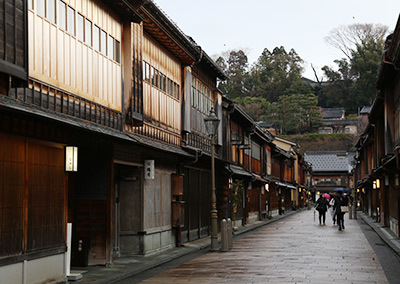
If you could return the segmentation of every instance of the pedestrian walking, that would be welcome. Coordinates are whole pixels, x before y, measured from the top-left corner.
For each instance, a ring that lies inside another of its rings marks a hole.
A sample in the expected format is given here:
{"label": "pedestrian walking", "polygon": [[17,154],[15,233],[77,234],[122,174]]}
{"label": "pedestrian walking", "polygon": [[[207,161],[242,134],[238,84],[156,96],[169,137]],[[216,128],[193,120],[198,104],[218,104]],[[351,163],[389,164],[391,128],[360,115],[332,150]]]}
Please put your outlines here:
{"label": "pedestrian walking", "polygon": [[314,206],[319,213],[319,222],[321,226],[323,221],[323,225],[325,225],[326,219],[326,214],[329,205],[327,200],[324,195],[325,194],[321,194]]}
{"label": "pedestrian walking", "polygon": [[334,208],[335,200],[334,195],[332,195],[330,200],[329,203],[329,210],[332,218],[333,224],[334,226],[336,223],[336,212]]}
{"label": "pedestrian walking", "polygon": [[345,213],[348,213],[348,197],[344,195],[342,191],[337,191],[336,193],[335,200],[334,209],[336,213],[337,221],[338,226],[339,226],[338,230],[341,231],[344,229],[345,229],[344,222],[344,217]]}

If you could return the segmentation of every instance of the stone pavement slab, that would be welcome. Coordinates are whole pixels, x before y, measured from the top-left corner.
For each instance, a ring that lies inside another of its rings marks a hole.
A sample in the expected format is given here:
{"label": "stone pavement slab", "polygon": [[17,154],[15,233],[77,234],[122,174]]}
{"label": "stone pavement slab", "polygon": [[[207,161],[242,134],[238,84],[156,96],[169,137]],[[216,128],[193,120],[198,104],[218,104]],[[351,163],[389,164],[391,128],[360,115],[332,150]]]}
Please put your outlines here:
{"label": "stone pavement slab", "polygon": [[391,231],[389,227],[384,227],[381,223],[377,222],[374,218],[369,217],[367,214],[363,213],[358,213],[359,217],[371,227],[380,237],[396,254],[400,256],[400,238],[392,231]]}
{"label": "stone pavement slab", "polygon": [[303,211],[269,225],[249,236],[235,241],[233,250],[226,252],[217,252],[209,253],[163,273],[158,276],[143,281],[143,283],[296,283],[388,283],[384,272],[375,254],[355,220],[349,220],[345,215],[345,231],[339,231],[328,219],[327,226],[320,226],[313,218],[313,211]]}
{"label": "stone pavement slab", "polygon": [[[103,284],[114,283],[141,273],[147,270],[154,268],[183,256],[202,250],[207,250],[210,245],[210,237],[206,237],[185,244],[181,247],[174,248],[151,255],[143,256],[128,256],[115,259],[113,266],[109,267],[100,266],[83,268],[82,270],[72,270],[71,273],[83,273],[83,278],[78,281],[71,281],[68,283],[83,284]],[[235,231],[235,237],[242,235],[242,234],[266,225],[273,223],[297,213],[299,211],[289,211],[283,215],[276,216],[272,219],[257,222],[239,228],[239,231]]]}

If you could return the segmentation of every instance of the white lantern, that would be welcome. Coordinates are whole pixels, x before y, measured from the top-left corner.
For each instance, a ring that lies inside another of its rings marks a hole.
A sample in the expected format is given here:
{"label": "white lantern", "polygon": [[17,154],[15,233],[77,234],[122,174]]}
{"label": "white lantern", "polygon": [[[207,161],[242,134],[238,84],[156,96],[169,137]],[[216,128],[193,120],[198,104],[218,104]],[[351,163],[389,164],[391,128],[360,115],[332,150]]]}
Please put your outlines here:
{"label": "white lantern", "polygon": [[65,149],[65,171],[72,172],[77,172],[78,160],[78,148],[75,146],[66,146]]}

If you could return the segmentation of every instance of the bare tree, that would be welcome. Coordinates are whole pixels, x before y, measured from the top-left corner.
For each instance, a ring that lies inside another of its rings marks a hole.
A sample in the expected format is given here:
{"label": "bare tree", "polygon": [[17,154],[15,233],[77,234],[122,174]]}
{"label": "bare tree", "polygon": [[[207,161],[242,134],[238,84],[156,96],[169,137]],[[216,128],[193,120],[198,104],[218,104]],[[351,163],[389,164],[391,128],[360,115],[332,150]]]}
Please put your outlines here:
{"label": "bare tree", "polygon": [[320,80],[317,75],[316,71],[312,63],[311,66],[311,67],[314,73],[314,75],[318,84],[321,85],[322,78],[321,80]]}
{"label": "bare tree", "polygon": [[363,24],[357,23],[359,24],[346,25],[348,26],[343,25],[336,28],[331,31],[329,35],[325,39],[329,44],[343,52],[344,55],[350,60],[352,57],[352,52],[358,44],[362,45],[367,41],[371,39],[383,39],[387,32],[389,28],[387,26],[379,24]]}

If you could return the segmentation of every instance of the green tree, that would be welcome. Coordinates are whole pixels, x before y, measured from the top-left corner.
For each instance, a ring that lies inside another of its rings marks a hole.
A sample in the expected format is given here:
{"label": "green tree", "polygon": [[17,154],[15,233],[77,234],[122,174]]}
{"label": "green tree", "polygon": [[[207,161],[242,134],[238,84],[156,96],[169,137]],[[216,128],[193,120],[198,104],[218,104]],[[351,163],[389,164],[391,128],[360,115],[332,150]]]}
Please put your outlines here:
{"label": "green tree", "polygon": [[384,42],[383,37],[375,38],[367,37],[364,42],[356,45],[356,49],[352,52],[351,67],[352,71],[355,76],[355,83],[352,85],[351,94],[354,99],[355,103],[359,106],[371,104],[375,96],[375,81],[377,76],[384,47]]}
{"label": "green tree", "polygon": [[321,107],[344,107],[347,113],[355,113],[360,106],[371,104],[375,94],[375,82],[384,46],[384,38],[389,28],[383,25],[363,24],[352,24],[354,25],[342,26],[331,31],[330,35],[327,39],[328,43],[342,51],[346,58],[334,61],[338,67],[337,71],[327,66],[323,67],[324,74],[328,80],[323,89],[320,95],[319,99]]}
{"label": "green tree", "polygon": [[297,53],[292,48],[288,53],[283,46],[279,47],[276,47],[272,52],[267,49],[264,50],[258,60],[250,70],[250,76],[251,88],[248,88],[251,96],[260,96],[265,98],[272,102],[276,102],[281,95],[296,93],[307,93],[311,91],[310,87],[302,81],[301,73],[303,69],[302,65],[303,61]]}
{"label": "green tree", "polygon": [[223,82],[220,82],[218,86],[221,91],[231,99],[243,97],[247,95],[247,91],[245,87],[246,81],[248,78],[248,59],[244,51],[240,50],[236,51],[230,51],[229,56],[226,60],[221,56],[215,61],[226,73],[229,79]]}
{"label": "green tree", "polygon": [[235,102],[242,106],[243,110],[252,117],[255,121],[259,121],[266,120],[271,107],[271,103],[264,98],[260,97],[254,97],[246,96],[248,97],[236,98]]}
{"label": "green tree", "polygon": [[318,106],[318,97],[311,93],[309,94],[298,94],[286,95],[280,96],[278,104],[278,112],[275,116],[276,121],[281,127],[284,134],[296,133],[300,134],[301,133],[308,132],[312,131],[312,128],[318,127],[321,123],[322,119],[320,109]]}
{"label": "green tree", "polygon": [[345,107],[347,111],[348,108],[346,107],[349,103],[351,107],[351,94],[350,90],[355,78],[351,70],[351,67],[348,61],[344,57],[343,59],[333,61],[339,66],[337,71],[325,65],[322,69],[324,73],[328,80],[326,85],[322,88],[322,94],[319,99],[319,105],[323,107],[333,108],[336,107]]}

